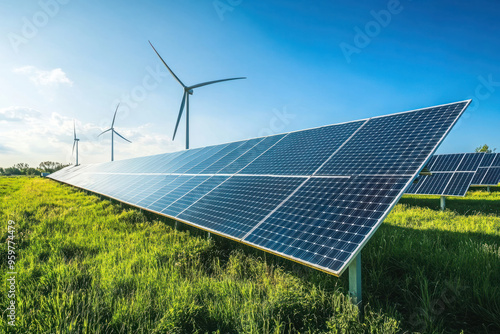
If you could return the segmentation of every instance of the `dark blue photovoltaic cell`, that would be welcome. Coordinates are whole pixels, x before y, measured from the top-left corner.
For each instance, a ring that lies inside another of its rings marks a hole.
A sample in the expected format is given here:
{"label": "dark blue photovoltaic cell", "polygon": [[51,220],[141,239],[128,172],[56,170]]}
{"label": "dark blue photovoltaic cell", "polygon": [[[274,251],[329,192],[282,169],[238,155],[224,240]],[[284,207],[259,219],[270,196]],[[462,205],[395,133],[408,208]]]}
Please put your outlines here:
{"label": "dark blue photovoltaic cell", "polygon": [[242,145],[237,148],[209,166],[205,169],[201,171],[201,173],[210,174],[214,174],[219,172],[238,158],[251,150],[255,146],[259,143],[265,139],[263,138],[256,138],[258,139],[253,139],[245,141]]}
{"label": "dark blue photovoltaic cell", "polygon": [[160,212],[170,205],[176,200],[184,195],[194,188],[198,186],[211,177],[204,175],[200,175],[198,176],[181,176],[173,182],[167,187],[160,189],[161,195],[158,199],[147,206],[147,209],[155,211]]}
{"label": "dark blue photovoltaic cell", "polygon": [[473,177],[475,173],[473,172],[461,172],[457,173],[454,173],[451,179],[446,187],[442,193],[451,196],[463,196],[467,191],[470,186]]}
{"label": "dark blue photovoltaic cell", "polygon": [[479,166],[481,162],[484,157],[484,154],[478,153],[467,153],[462,161],[456,170],[459,171],[468,171],[475,172]]}
{"label": "dark blue photovoltaic cell", "polygon": [[480,165],[480,167],[489,167],[492,163],[494,159],[495,161],[496,154],[490,153],[487,154],[486,153]]}
{"label": "dark blue photovoltaic cell", "polygon": [[440,155],[433,156],[432,163],[427,165],[427,166],[431,172],[452,172],[456,170],[459,165],[463,160],[465,154],[446,154]]}
{"label": "dark blue photovoltaic cell", "polygon": [[366,121],[360,121],[323,127],[304,131],[292,132],[263,154],[241,171],[240,174],[294,175],[308,175],[312,174]]}
{"label": "dark blue photovoltaic cell", "polygon": [[500,167],[500,153],[497,153],[496,152],[495,157],[490,166],[491,167]]}
{"label": "dark blue photovoltaic cell", "polygon": [[172,173],[181,167],[187,164],[192,163],[190,162],[200,156],[208,154],[214,147],[212,146],[210,147],[199,148],[182,151],[185,152],[177,158],[173,160],[169,163],[165,165],[164,170],[165,173]]}
{"label": "dark blue photovoltaic cell", "polygon": [[180,152],[169,153],[161,155],[157,161],[157,162],[147,165],[142,172],[143,173],[166,173],[171,172],[169,168],[173,163],[175,161],[188,151],[178,151]]}
{"label": "dark blue photovoltaic cell", "polygon": [[[352,257],[360,250],[394,205],[464,110],[468,101],[453,104],[313,129],[225,144],[158,155],[84,166],[72,166],[50,175],[52,179],[108,196],[127,203],[172,217],[189,224],[283,256],[339,276],[347,267]],[[428,179],[442,178],[445,189],[455,193],[474,173],[454,171],[454,173],[436,173]],[[478,162],[472,158],[462,162],[465,169],[473,169]],[[417,191],[433,186],[424,178]],[[495,161],[494,155],[489,164]]]}
{"label": "dark blue photovoltaic cell", "polygon": [[481,183],[481,185],[496,185],[500,183],[500,167],[490,167],[486,173]]}
{"label": "dark blue photovoltaic cell", "polygon": [[280,135],[276,135],[265,138],[249,150],[247,151],[238,158],[232,162],[227,166],[217,173],[224,174],[232,174],[236,173],[246,166],[267,150],[274,145],[287,134],[282,134]]}
{"label": "dark blue photovoltaic cell", "polygon": [[159,182],[160,178],[164,178],[166,176],[161,176],[155,175],[157,176],[147,175],[139,175],[139,178],[132,184],[129,187],[128,185],[120,195],[120,199],[128,203],[132,203],[134,198],[137,196],[140,196],[141,193],[150,187]]}
{"label": "dark blue photovoltaic cell", "polygon": [[417,177],[407,190],[406,193],[407,194],[418,194],[417,189],[421,186],[424,179],[424,177],[422,176],[418,176],[420,177]]}
{"label": "dark blue photovoltaic cell", "polygon": [[251,233],[242,240],[263,248],[307,262],[314,263],[322,267],[338,271],[378,222],[404,188],[408,180],[407,178],[371,177],[357,177],[353,178],[317,178],[309,179],[286,203],[273,213]]}
{"label": "dark blue photovoltaic cell", "polygon": [[319,171],[316,175],[348,175],[381,174],[398,175],[414,173],[422,165],[453,123],[462,112],[467,102],[425,109],[383,117],[370,119],[358,132],[355,136],[344,145]]}
{"label": "dark blue photovoltaic cell", "polygon": [[160,212],[174,217],[178,215],[183,211],[193,204],[197,201],[229,178],[228,176],[213,176],[198,186],[194,188],[184,195],[179,197],[179,198],[167,207]]}
{"label": "dark blue photovoltaic cell", "polygon": [[453,173],[442,172],[444,173],[435,173],[430,176],[426,176],[421,178],[421,186],[417,189],[417,194],[436,195],[441,195],[453,176]]}
{"label": "dark blue photovoltaic cell", "polygon": [[478,168],[472,180],[471,185],[481,185],[482,180],[483,180],[485,175],[488,170],[488,168],[485,168],[481,167],[479,168]]}
{"label": "dark blue photovoltaic cell", "polygon": [[245,142],[234,142],[236,143],[231,143],[226,146],[209,157],[189,169],[185,170],[185,174],[196,174],[200,173],[204,170],[209,167],[216,162],[232,152],[242,145]]}
{"label": "dark blue photovoltaic cell", "polygon": [[152,203],[159,199],[164,193],[166,187],[175,187],[185,182],[185,179],[182,179],[175,175],[167,175],[161,177],[158,183],[156,183],[151,186],[139,196],[134,199],[138,206],[146,208],[148,206]]}
{"label": "dark blue photovoltaic cell", "polygon": [[193,168],[207,159],[211,159],[210,158],[226,148],[228,144],[223,144],[225,145],[221,145],[213,146],[203,150],[192,159],[188,162],[180,167],[174,170],[174,173],[187,173],[187,171]]}
{"label": "dark blue photovoltaic cell", "polygon": [[267,177],[263,176],[240,176],[230,178],[180,214],[178,218],[235,238],[240,238],[259,222],[289,195],[305,179],[301,178]]}

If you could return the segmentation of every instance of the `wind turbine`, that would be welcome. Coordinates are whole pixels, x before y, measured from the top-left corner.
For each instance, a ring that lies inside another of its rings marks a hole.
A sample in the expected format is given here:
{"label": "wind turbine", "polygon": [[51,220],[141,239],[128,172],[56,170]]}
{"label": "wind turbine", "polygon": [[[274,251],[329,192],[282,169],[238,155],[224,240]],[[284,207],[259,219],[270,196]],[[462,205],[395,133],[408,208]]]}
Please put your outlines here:
{"label": "wind turbine", "polygon": [[246,77],[241,77],[224,79],[206,82],[190,86],[186,86],[174,73],[166,63],[154,47],[150,41],[148,41],[151,46],[168,70],[182,87],[183,87],[184,91],[180,108],[173,136],[173,140],[174,140],[183,111],[186,105],[186,149],[189,149],[189,95],[193,95],[193,90],[200,87],[216,83],[226,81],[242,79],[246,79]]}
{"label": "wind turbine", "polygon": [[112,123],[110,128],[104,131],[98,135],[98,137],[103,134],[109,131],[111,131],[111,161],[114,161],[114,134],[118,135],[120,137],[126,141],[130,143],[132,142],[125,138],[121,135],[114,129],[114,125],[117,111],[120,104],[119,102],[118,104],[115,111]]}
{"label": "wind turbine", "polygon": [[74,123],[74,141],[72,153],[73,155],[75,148],[76,145],[76,165],[74,166],[78,166],[78,144],[79,140],[76,135],[76,129],[75,120]]}

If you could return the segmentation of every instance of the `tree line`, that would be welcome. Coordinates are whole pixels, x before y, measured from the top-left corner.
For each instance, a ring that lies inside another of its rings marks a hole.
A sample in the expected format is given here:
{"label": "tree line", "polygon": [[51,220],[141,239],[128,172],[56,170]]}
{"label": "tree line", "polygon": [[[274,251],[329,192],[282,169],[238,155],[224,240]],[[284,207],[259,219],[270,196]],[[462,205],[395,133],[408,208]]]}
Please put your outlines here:
{"label": "tree line", "polygon": [[4,168],[0,167],[0,175],[26,175],[30,176],[39,175],[42,173],[52,173],[61,169],[69,165],[70,164],[65,165],[59,162],[45,161],[46,162],[41,162],[37,168],[31,167],[26,163],[18,163],[10,167]]}

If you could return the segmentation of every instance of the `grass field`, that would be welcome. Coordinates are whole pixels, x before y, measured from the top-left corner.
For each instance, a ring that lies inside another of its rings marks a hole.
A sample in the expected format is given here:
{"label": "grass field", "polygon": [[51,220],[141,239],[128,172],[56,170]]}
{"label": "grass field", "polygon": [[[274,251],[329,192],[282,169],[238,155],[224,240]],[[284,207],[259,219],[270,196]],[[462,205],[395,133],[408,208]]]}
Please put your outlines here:
{"label": "grass field", "polygon": [[347,272],[340,279],[218,238],[207,239],[205,234],[186,227],[176,232],[171,222],[42,178],[0,177],[0,220],[2,236],[0,268],[4,281],[0,306],[4,310],[8,307],[7,288],[7,225],[9,220],[16,222],[16,327],[8,326],[5,311],[2,317],[0,331],[16,333],[405,333],[500,333],[500,192],[473,192],[463,199],[455,198],[447,200],[448,210],[438,211],[439,197],[403,197],[362,252],[363,294],[366,305],[363,321],[358,320],[357,312],[345,296],[347,288]]}

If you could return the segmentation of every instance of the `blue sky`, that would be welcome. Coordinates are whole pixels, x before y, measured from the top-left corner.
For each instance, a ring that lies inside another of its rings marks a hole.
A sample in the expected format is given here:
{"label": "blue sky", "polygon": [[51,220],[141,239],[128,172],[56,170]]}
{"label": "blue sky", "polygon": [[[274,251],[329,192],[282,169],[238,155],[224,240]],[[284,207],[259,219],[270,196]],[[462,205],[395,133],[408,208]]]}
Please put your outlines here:
{"label": "blue sky", "polygon": [[36,167],[40,161],[50,160],[66,163],[75,161],[71,153],[74,118],[80,140],[80,163],[108,162],[110,155],[110,137],[96,135],[109,127],[117,101],[121,101],[115,129],[134,143],[115,140],[115,160],[173,151],[183,148],[185,127],[182,121],[176,141],[171,140],[182,95],[182,87],[168,74],[148,43],[149,39],[181,80],[188,84],[244,75],[247,79],[198,88],[190,100],[191,148],[364,118],[473,98],[473,104],[439,149],[440,153],[468,152],[485,143],[500,149],[500,100],[499,25],[500,3],[493,1],[356,1],[304,1],[194,0],[142,1],[48,0],[24,2],[7,0],[0,3],[0,166],[6,167],[18,162],[25,162]]}

